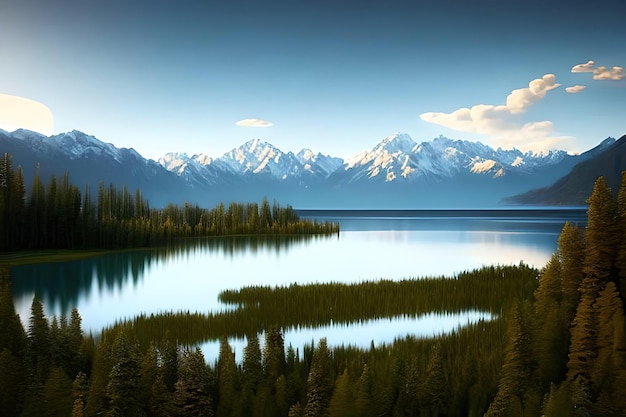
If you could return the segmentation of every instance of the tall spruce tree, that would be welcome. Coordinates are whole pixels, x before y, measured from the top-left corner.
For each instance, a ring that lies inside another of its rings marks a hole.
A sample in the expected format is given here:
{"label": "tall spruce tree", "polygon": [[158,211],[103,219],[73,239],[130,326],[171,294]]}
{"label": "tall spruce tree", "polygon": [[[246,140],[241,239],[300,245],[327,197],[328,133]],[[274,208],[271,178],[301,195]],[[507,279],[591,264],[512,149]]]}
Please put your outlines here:
{"label": "tall spruce tree", "polygon": [[526,306],[520,303],[516,303],[510,316],[508,339],[505,358],[502,368],[497,394],[486,412],[485,417],[510,417],[523,416],[525,412],[525,401],[531,382],[530,378],[535,366],[532,354],[532,345],[529,316]]}
{"label": "tall spruce tree", "polygon": [[588,222],[585,231],[585,247],[583,271],[587,277],[593,278],[593,282],[588,283],[594,286],[595,296],[601,289],[605,281],[616,278],[616,260],[620,237],[617,204],[612,195],[610,189],[606,184],[603,177],[599,177],[596,181],[591,195],[587,201],[589,205],[588,212]]}
{"label": "tall spruce tree", "polygon": [[237,368],[235,360],[235,355],[226,337],[224,335],[220,340],[220,347],[217,366],[217,374],[218,394],[219,396],[216,417],[232,417],[236,406],[237,396]]}
{"label": "tall spruce tree", "polygon": [[558,245],[557,252],[559,257],[562,297],[561,307],[563,312],[564,327],[569,328],[572,321],[580,298],[579,287],[583,279],[584,243],[583,236],[580,228],[573,224],[566,222],[558,239]]}
{"label": "tall spruce tree", "polygon": [[331,360],[330,352],[327,345],[326,339],[322,338],[314,352],[307,382],[307,402],[304,408],[304,417],[322,417],[327,416],[329,403],[333,389],[334,378]]}
{"label": "tall spruce tree", "polygon": [[178,368],[178,380],[175,385],[174,401],[177,408],[178,416],[183,417],[214,417],[214,399],[210,394],[210,374],[203,355],[199,349],[191,350],[187,349],[183,349],[180,354]]}
{"label": "tall spruce tree", "polygon": [[140,353],[138,343],[127,334],[126,330],[122,329],[116,337],[112,347],[112,357],[114,365],[110,372],[108,384],[106,388],[106,392],[109,402],[106,415],[110,417],[140,417],[144,415],[141,399],[146,397],[142,394],[141,378]]}

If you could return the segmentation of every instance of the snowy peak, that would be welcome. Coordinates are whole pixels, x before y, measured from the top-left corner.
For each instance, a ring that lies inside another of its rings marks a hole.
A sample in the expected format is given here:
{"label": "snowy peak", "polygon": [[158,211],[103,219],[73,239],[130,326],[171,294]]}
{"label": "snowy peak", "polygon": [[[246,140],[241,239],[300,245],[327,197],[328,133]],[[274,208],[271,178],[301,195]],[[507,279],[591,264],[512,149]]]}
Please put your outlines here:
{"label": "snowy peak", "polygon": [[227,166],[235,173],[248,175],[253,174],[267,174],[277,176],[283,179],[297,171],[299,165],[294,155],[290,152],[286,154],[269,143],[255,139],[247,142],[243,145],[228,152],[221,157],[217,161]]}
{"label": "snowy peak", "polygon": [[315,154],[311,149],[302,149],[296,156],[297,160],[302,164],[304,170],[314,174],[319,174],[325,178],[341,167],[343,163],[343,159],[319,153]]}

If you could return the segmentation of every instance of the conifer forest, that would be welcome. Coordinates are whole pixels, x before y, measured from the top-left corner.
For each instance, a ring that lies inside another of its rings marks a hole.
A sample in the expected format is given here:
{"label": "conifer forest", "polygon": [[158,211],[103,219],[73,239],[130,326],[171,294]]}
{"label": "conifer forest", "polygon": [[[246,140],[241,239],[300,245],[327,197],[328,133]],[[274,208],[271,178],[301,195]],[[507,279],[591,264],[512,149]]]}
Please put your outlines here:
{"label": "conifer forest", "polygon": [[[488,266],[446,277],[280,286],[251,286],[220,293],[220,301],[232,307],[215,313],[179,312],[143,315],[118,322],[94,334],[83,331],[80,312],[75,307],[68,316],[45,316],[43,302],[35,295],[26,325],[22,324],[13,304],[10,265],[0,267],[0,417],[58,416],[79,417],[112,416],[309,417],[448,416],[544,416],[549,417],[626,416],[626,172],[616,199],[600,176],[588,200],[587,226],[564,223],[555,253],[540,270],[524,264]],[[184,238],[231,235],[306,235],[339,233],[338,224],[300,220],[293,209],[268,202],[222,205],[209,210],[190,205],[151,208],[140,193],[102,185],[93,193],[70,184],[69,176],[44,182],[37,174],[27,195],[20,168],[13,169],[10,155],[4,155],[0,165],[0,250],[3,254],[52,249],[121,249],[158,246]],[[284,329],[402,316],[416,317],[431,312],[450,313],[474,309],[492,316],[445,334],[426,338],[407,336],[386,344],[364,348],[348,346],[331,348],[324,337],[300,348],[285,344]],[[208,361],[199,346],[207,340],[220,340],[219,357]],[[242,358],[236,358],[227,339],[244,336],[246,343]]]}

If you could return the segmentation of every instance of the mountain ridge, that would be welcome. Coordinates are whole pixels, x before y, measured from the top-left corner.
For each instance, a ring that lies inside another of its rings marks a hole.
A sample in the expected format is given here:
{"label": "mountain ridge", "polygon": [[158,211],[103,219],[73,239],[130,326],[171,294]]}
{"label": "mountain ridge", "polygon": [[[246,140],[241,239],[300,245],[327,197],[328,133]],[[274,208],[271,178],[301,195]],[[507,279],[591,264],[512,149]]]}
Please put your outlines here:
{"label": "mountain ridge", "polygon": [[119,148],[77,130],[47,137],[24,129],[10,133],[0,130],[0,145],[14,155],[14,162],[26,168],[40,166],[42,176],[51,174],[60,175],[66,170],[95,188],[102,181],[138,188],[159,205],[187,201],[208,205],[230,201],[258,201],[265,197],[304,208],[451,208],[455,207],[474,208],[499,205],[502,199],[535,188],[547,187],[566,174],[578,163],[592,157],[603,149],[611,147],[616,139],[608,138],[591,150],[580,155],[568,155],[565,151],[555,150],[540,154],[512,150],[494,149],[484,143],[450,139],[442,136],[418,143],[405,133],[392,134],[371,147],[346,160],[306,149],[284,152],[270,143],[259,139],[252,139],[218,157],[201,154],[188,155],[184,152],[170,152],[156,161],[144,158],[132,148]]}

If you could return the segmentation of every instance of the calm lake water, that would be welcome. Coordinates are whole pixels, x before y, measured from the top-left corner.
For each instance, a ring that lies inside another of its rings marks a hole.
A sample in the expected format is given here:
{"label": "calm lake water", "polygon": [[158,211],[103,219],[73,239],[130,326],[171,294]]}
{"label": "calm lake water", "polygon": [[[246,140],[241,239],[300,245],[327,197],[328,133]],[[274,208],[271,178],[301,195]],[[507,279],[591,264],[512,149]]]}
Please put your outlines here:
{"label": "calm lake water", "polygon": [[[220,291],[254,285],[282,286],[293,283],[338,282],[358,282],[363,280],[418,278],[453,274],[487,265],[524,263],[541,268],[555,250],[558,236],[566,220],[584,226],[587,212],[583,209],[563,210],[428,211],[299,211],[301,216],[341,222],[341,234],[327,237],[289,238],[284,239],[239,237],[203,239],[195,244],[167,249],[111,253],[90,259],[71,262],[16,267],[12,269],[14,301],[17,311],[26,324],[34,294],[39,294],[48,315],[68,314],[74,306],[79,308],[85,331],[94,333],[118,320],[144,313],[186,310],[203,312],[224,310],[217,297]],[[327,336],[329,345],[351,344],[365,347],[373,343],[383,343],[408,334],[427,336],[449,331],[488,316],[479,312],[467,312],[459,315],[430,315],[416,319],[399,318],[365,322],[358,325],[285,330],[285,340],[296,347]],[[208,358],[217,352],[217,343],[206,343],[204,347]],[[232,340],[234,348],[240,351],[246,341]]]}

